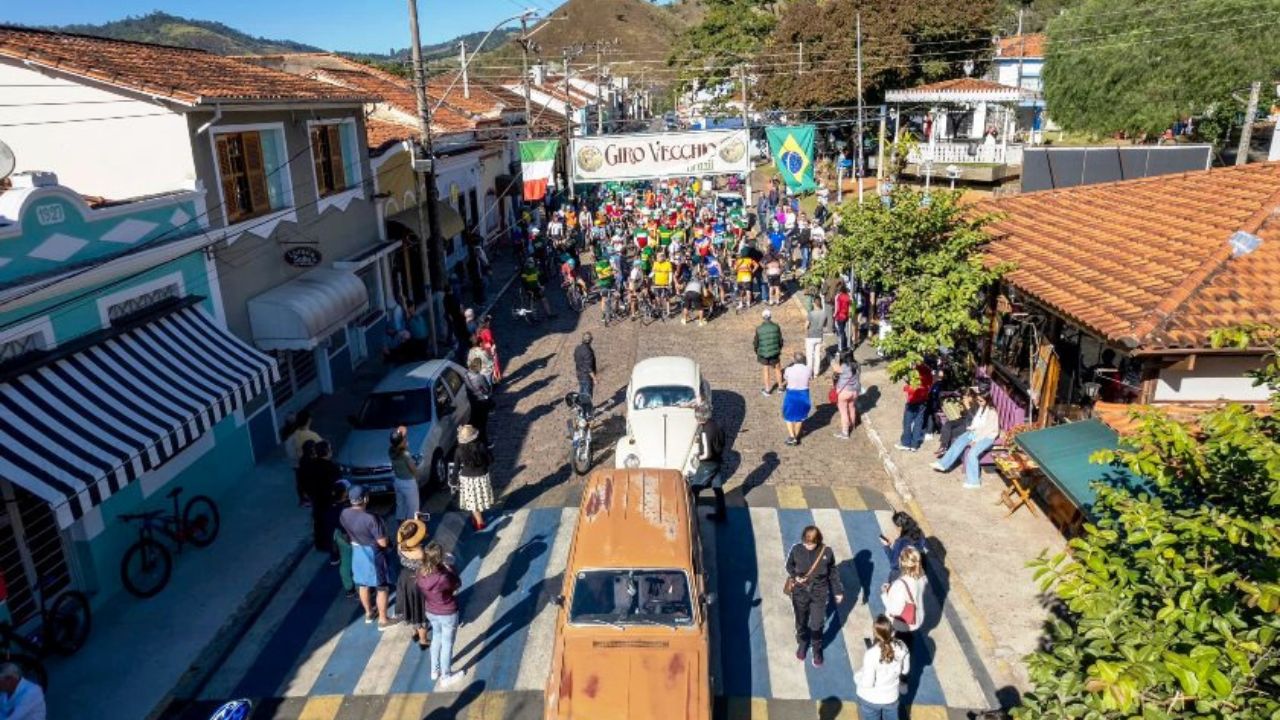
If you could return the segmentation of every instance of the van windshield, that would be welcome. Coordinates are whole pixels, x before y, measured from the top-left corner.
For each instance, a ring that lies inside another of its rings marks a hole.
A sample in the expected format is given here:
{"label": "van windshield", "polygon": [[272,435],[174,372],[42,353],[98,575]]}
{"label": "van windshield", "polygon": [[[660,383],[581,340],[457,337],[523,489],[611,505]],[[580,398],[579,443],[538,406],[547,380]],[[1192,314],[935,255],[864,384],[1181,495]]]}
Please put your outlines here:
{"label": "van windshield", "polygon": [[632,405],[632,409],[638,410],[657,409],[669,407],[690,407],[696,402],[696,393],[694,388],[678,385],[660,385],[641,388],[634,393]]}
{"label": "van windshield", "polygon": [[569,618],[571,623],[588,624],[595,622],[619,625],[640,624],[689,625],[692,621],[688,579],[685,572],[677,569],[653,570],[591,570],[577,572]]}

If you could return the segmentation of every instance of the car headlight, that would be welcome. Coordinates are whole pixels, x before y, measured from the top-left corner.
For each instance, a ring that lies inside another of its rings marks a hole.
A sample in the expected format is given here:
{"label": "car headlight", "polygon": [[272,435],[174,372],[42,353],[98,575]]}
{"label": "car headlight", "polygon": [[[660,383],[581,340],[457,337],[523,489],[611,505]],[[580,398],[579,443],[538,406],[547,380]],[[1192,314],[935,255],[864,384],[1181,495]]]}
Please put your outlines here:
{"label": "car headlight", "polygon": [[624,458],[624,466],[629,469],[635,469],[640,467],[640,459],[638,455],[631,453]]}

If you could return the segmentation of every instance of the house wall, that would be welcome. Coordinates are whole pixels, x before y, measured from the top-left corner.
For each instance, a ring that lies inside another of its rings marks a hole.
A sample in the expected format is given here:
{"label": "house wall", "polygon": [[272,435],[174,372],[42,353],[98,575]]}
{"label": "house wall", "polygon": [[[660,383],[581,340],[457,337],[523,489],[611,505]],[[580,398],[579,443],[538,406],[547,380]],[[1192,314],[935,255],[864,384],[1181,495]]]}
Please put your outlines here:
{"label": "house wall", "polygon": [[284,263],[283,256],[288,248],[304,244],[321,250],[321,266],[330,266],[333,261],[350,256],[378,242],[379,235],[367,149],[359,142],[359,166],[363,185],[342,205],[321,201],[316,187],[311,153],[308,121],[352,117],[356,123],[356,138],[365,138],[362,113],[358,107],[347,109],[325,110],[287,110],[248,112],[226,112],[208,133],[195,134],[199,126],[212,117],[212,112],[191,114],[188,131],[198,177],[206,184],[210,224],[215,227],[226,227],[213,144],[215,129],[278,123],[283,126],[285,141],[284,155],[293,202],[288,210],[245,221],[228,228],[228,242],[216,249],[217,274],[220,278],[228,328],[242,338],[252,341],[246,301],[307,271]]}
{"label": "house wall", "polygon": [[[1043,90],[1042,77],[1043,61],[1039,59],[1024,59],[1022,65],[1022,87],[1039,92]],[[997,61],[995,65],[995,82],[1013,87],[1018,87],[1018,63],[1016,59],[1003,59]]]}
{"label": "house wall", "polygon": [[1264,402],[1270,397],[1266,387],[1254,387],[1252,379],[1245,374],[1260,367],[1259,358],[1244,356],[1198,356],[1195,360],[1194,370],[1189,369],[1190,359],[1185,359],[1170,367],[1162,369],[1159,374],[1153,399],[1157,402],[1186,402],[1228,400],[1246,402]]}
{"label": "house wall", "polygon": [[4,142],[15,151],[18,170],[55,170],[62,183],[84,194],[119,199],[194,187],[196,177],[185,116],[171,106],[86,81],[73,81],[15,64],[8,59],[0,61],[0,88],[4,88],[0,117]]}

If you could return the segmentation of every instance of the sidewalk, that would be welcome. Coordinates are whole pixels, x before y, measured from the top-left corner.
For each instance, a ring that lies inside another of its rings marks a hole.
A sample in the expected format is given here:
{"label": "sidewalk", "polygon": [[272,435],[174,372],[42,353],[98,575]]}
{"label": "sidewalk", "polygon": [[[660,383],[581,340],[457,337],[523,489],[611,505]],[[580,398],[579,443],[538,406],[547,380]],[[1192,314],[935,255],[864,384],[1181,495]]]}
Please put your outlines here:
{"label": "sidewalk", "polygon": [[1027,563],[1045,549],[1052,553],[1063,550],[1066,543],[1061,534],[1045,517],[1034,517],[1024,508],[1010,516],[998,500],[1005,483],[993,472],[983,473],[981,490],[962,489],[962,468],[943,475],[930,469],[938,441],[929,440],[915,453],[897,450],[905,399],[901,382],[890,382],[885,364],[877,358],[873,349],[865,345],[857,351],[862,368],[863,395],[859,405],[863,413],[863,428],[874,444],[906,507],[920,522],[930,539],[934,559],[944,561],[946,570],[959,576],[960,583],[954,583],[961,612],[976,613],[978,635],[975,639],[985,656],[997,660],[1001,676],[995,682],[1025,691],[1030,685],[1022,658],[1037,649],[1044,623],[1049,617]]}
{"label": "sidewalk", "polygon": [[[176,557],[171,582],[159,595],[143,601],[122,592],[94,613],[92,632],[86,645],[72,657],[47,659],[51,690],[47,699],[50,719],[93,717],[102,720],[136,720],[157,716],[175,690],[196,687],[253,620],[310,548],[310,513],[297,506],[292,469],[280,448],[217,499],[222,522],[219,536],[209,548],[185,551]],[[311,406],[315,430],[338,447],[350,429],[345,418],[356,411],[363,397],[387,370],[376,358],[359,368],[353,384],[332,395],[325,395]],[[516,272],[510,257],[497,259],[487,290],[488,307],[497,302]]]}

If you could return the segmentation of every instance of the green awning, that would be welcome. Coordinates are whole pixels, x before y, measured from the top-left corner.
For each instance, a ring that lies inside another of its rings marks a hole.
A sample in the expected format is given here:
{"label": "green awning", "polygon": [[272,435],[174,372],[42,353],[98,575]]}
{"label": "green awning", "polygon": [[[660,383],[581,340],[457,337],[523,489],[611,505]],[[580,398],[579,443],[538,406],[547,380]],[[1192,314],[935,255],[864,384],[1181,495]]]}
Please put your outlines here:
{"label": "green awning", "polygon": [[[456,236],[464,230],[465,226],[463,220],[456,210],[443,201],[437,201],[436,205],[442,237],[449,238]],[[397,222],[421,237],[426,237],[428,233],[418,227],[418,212],[416,206],[396,213],[387,218],[387,222]],[[428,221],[424,212],[424,223]]]}
{"label": "green awning", "polygon": [[1115,449],[1120,445],[1117,433],[1096,418],[1018,434],[1014,440],[1039,466],[1042,472],[1079,508],[1088,516],[1097,497],[1092,484],[1098,480],[1108,484],[1136,489],[1143,488],[1145,483],[1126,468],[1092,463],[1088,460],[1096,450]]}

